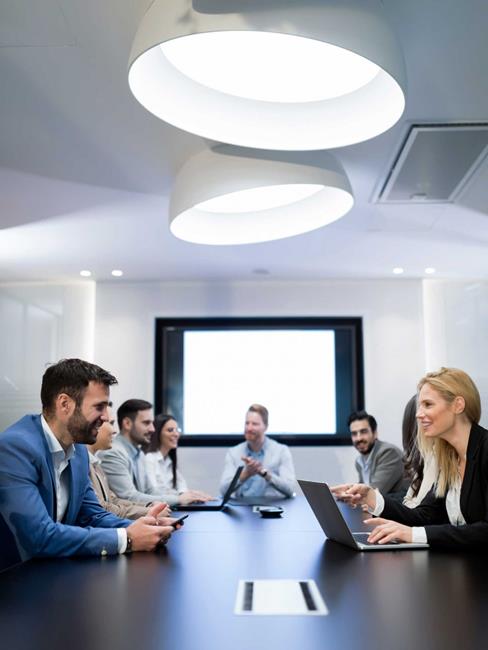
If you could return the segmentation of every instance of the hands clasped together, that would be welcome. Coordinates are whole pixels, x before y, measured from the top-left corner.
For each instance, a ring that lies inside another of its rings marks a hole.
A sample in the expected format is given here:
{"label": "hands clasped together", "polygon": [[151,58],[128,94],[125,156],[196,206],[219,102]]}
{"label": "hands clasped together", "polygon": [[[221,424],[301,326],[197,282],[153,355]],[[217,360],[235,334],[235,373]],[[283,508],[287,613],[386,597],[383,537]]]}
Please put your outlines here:
{"label": "hands clasped together", "polygon": [[242,459],[245,465],[245,466],[240,476],[240,481],[243,482],[252,476],[257,475],[263,475],[265,470],[262,463],[256,459],[250,456],[241,456]]}
{"label": "hands clasped together", "polygon": [[[368,537],[368,542],[373,543],[384,544],[392,542],[401,542],[412,543],[412,528],[394,521],[389,520],[379,517],[373,517],[365,520],[364,523],[375,527]],[[376,492],[372,487],[359,483],[357,484],[345,484],[334,486],[330,488],[333,495],[339,500],[349,504],[353,507],[361,506],[365,512],[372,512],[376,507]]]}

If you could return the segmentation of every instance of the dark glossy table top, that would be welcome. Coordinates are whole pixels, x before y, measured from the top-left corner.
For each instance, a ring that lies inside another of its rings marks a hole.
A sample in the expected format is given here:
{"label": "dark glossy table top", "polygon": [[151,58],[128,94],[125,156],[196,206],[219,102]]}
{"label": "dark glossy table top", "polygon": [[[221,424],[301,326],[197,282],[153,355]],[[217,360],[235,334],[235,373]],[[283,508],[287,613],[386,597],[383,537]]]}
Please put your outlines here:
{"label": "dark glossy table top", "polygon": [[[217,650],[227,648],[311,650],[362,648],[409,649],[486,648],[485,617],[488,613],[488,563],[484,554],[449,554],[420,551],[392,551],[362,554],[326,540],[304,499],[286,502],[283,519],[262,519],[248,507],[231,507],[225,512],[191,513],[182,530],[174,535],[167,548],[157,553],[115,557],[33,561],[0,574],[0,636],[2,647],[10,649],[82,649],[154,650],[164,648]],[[278,578],[315,579],[330,612],[326,617],[274,616],[237,616],[233,613],[238,579]],[[348,512],[356,530],[361,526],[359,511]]]}

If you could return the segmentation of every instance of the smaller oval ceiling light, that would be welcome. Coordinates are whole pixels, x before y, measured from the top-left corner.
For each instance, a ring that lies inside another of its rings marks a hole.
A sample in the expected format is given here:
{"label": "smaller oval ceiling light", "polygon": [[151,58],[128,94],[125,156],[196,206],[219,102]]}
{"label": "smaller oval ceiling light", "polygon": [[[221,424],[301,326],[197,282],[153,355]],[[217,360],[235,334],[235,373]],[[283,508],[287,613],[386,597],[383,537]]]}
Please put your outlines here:
{"label": "smaller oval ceiling light", "polygon": [[385,18],[382,0],[233,0],[154,0],[143,18],[135,38],[129,61],[129,85],[134,95],[145,108],[161,119],[179,128],[216,141],[256,148],[280,150],[318,150],[350,145],[377,136],[395,124],[403,113],[405,102],[405,68],[401,50]]}
{"label": "smaller oval ceiling light", "polygon": [[192,243],[215,245],[232,245],[265,242],[293,236],[314,230],[336,221],[350,210],[354,202],[352,191],[347,176],[338,161],[326,152],[291,154],[269,151],[255,151],[223,145],[218,145],[196,155],[185,164],[177,175],[170,203],[170,230],[176,237]]}

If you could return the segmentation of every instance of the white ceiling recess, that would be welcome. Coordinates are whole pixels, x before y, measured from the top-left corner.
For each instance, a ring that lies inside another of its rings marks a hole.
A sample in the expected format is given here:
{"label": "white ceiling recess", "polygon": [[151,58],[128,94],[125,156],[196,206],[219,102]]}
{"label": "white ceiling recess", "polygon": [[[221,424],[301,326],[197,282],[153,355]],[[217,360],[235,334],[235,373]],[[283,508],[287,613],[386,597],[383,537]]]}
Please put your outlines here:
{"label": "white ceiling recess", "polygon": [[488,142],[488,123],[466,124],[436,124],[412,125],[395,156],[394,162],[379,190],[376,200],[380,203],[443,203],[452,202],[463,193],[470,181],[483,172],[487,162]]}

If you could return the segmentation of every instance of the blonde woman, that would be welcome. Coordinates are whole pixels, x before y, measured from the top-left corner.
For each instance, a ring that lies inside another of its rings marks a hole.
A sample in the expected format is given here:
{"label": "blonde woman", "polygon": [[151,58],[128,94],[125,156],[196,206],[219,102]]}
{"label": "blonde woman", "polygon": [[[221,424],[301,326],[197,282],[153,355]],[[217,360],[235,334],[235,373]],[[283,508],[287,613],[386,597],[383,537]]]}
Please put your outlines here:
{"label": "blonde woman", "polygon": [[333,490],[337,497],[354,504],[366,504],[370,513],[381,517],[365,520],[375,527],[368,538],[370,542],[382,544],[396,540],[406,542],[428,542],[431,547],[457,548],[488,545],[488,432],[478,424],[481,414],[481,409],[479,392],[471,378],[463,371],[453,368],[442,368],[436,372],[429,373],[419,381],[417,415],[418,425],[418,443],[424,458],[433,453],[436,461],[438,472],[437,480],[431,493],[416,507],[411,509],[380,494],[371,487],[359,484],[336,486]]}

